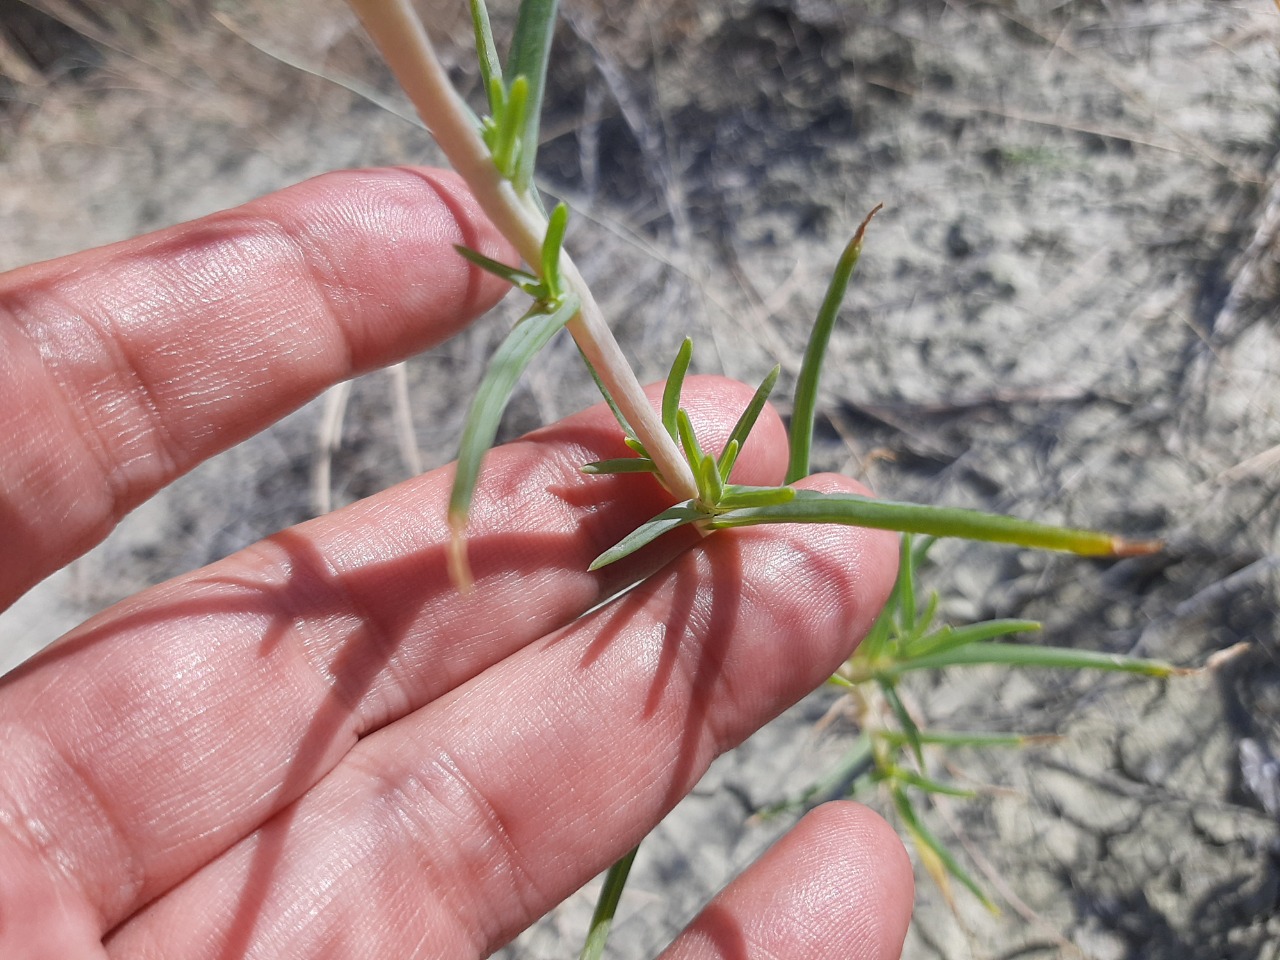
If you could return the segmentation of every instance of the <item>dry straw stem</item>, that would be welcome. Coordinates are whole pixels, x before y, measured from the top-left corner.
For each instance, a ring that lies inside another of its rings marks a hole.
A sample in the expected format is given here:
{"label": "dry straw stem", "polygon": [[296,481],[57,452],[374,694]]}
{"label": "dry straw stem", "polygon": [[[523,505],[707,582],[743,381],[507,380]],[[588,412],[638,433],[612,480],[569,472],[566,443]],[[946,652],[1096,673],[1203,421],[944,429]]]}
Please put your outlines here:
{"label": "dry straw stem", "polygon": [[[409,0],[348,0],[453,167],[463,177],[483,210],[531,268],[538,269],[547,221],[498,169],[473,121],[471,112],[451,85]],[[626,359],[608,327],[600,309],[572,260],[562,252],[559,269],[565,288],[580,297],[581,310],[566,326],[644,445],[668,490],[679,500],[692,499],[699,493],[689,467],[647,400]]]}

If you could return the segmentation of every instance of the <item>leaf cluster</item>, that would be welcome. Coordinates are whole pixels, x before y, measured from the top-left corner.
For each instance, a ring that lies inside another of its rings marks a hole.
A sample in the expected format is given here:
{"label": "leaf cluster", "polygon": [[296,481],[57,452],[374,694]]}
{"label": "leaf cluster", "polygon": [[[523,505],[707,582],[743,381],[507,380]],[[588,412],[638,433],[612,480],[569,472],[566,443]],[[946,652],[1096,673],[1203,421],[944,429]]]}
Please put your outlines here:
{"label": "leaf cluster", "polygon": [[[1145,552],[1155,548],[1150,543],[1132,543],[1105,533],[1057,526],[971,510],[890,501],[846,493],[831,493],[792,486],[808,474],[821,371],[834,324],[861,252],[864,234],[879,205],[868,214],[841,255],[810,336],[796,386],[789,435],[790,455],[786,484],[772,488],[731,484],[729,474],[775,385],[781,368],[775,367],[763,381],[736,424],[723,450],[716,457],[702,451],[686,410],[680,406],[680,395],[692,355],[692,341],[685,339],[668,374],[662,402],[662,424],[681,447],[697,482],[698,496],[664,510],[600,555],[591,565],[592,570],[620,560],[680,526],[694,523],[706,531],[769,523],[817,523],[859,526],[940,537],[953,536],[1098,556]],[[586,464],[583,470],[593,474],[658,471],[620,413],[613,407],[634,456]]]}
{"label": "leaf cluster", "polygon": [[[677,528],[692,524],[708,535],[722,529],[768,523],[834,523],[904,532],[899,576],[892,597],[859,651],[832,680],[865,703],[879,703],[838,773],[839,782],[883,785],[927,868],[944,884],[954,877],[989,905],[984,893],[925,824],[918,800],[935,795],[969,795],[966,791],[929,775],[926,746],[1017,744],[1024,738],[921,729],[902,700],[898,686],[908,672],[980,664],[1118,670],[1167,677],[1175,668],[1137,659],[1004,642],[1010,634],[1039,628],[1030,621],[1002,620],[956,628],[936,625],[937,596],[920,601],[916,574],[934,537],[962,537],[1099,556],[1152,552],[1160,545],[970,510],[878,500],[846,493],[827,493],[795,485],[808,475],[822,368],[828,344],[877,205],[860,224],[840,256],[808,342],[792,402],[786,483],[770,487],[734,484],[732,471],[780,376],[776,366],[762,382],[719,452],[704,451],[680,395],[692,360],[692,341],[683,342],[670,369],[657,426],[624,362],[596,350],[601,369],[585,364],[619,423],[631,455],[584,465],[587,474],[648,473],[670,489],[696,490],[631,532],[592,563],[593,570],[624,558]],[[584,344],[576,319],[588,314],[592,299],[563,250],[569,212],[561,203],[547,216],[534,181],[541,111],[558,0],[522,0],[505,65],[499,55],[484,0],[469,0],[488,115],[478,118],[427,83],[423,87],[426,102],[449,118],[467,117],[453,127],[462,146],[473,142],[472,187],[494,187],[492,172],[499,174],[502,203],[514,195],[513,229],[527,241],[517,245],[530,259],[545,221],[538,262],[515,268],[460,246],[459,254],[522,291],[532,302],[495,353],[466,417],[449,508],[449,522],[454,535],[449,564],[456,583],[464,589],[471,582],[464,551],[465,526],[485,455],[494,442],[503,412],[523,371],[565,324]],[[610,870],[583,956],[587,960],[600,957],[634,852]],[[643,429],[652,449],[645,445],[605,385],[603,370]],[[400,0],[350,0],[360,6],[405,4]],[[682,473],[686,464],[691,477],[676,483],[662,472]],[[383,22],[384,38],[396,36],[389,24],[405,23],[393,17]],[[831,788],[826,780],[804,796],[802,802]],[[422,58],[435,64],[428,43]]]}
{"label": "leaf cluster", "polygon": [[[847,524],[939,536],[957,536],[1094,555],[1147,551],[1151,544],[1132,544],[1104,533],[1066,528],[968,510],[886,501],[849,494],[797,489],[791,485],[808,474],[822,366],[839,311],[862,250],[865,232],[879,205],[866,216],[840,256],[810,336],[794,393],[787,483],[777,487],[752,487],[731,483],[731,470],[778,378],[778,367],[766,377],[720,452],[713,456],[701,448],[687,411],[681,405],[681,391],[692,357],[692,341],[684,341],[671,367],[661,406],[662,425],[682,452],[696,484],[697,495],[665,509],[594,560],[592,570],[620,560],[680,526],[696,525],[706,532],[732,527],[783,522]],[[551,212],[536,272],[512,267],[460,246],[461,255],[528,294],[534,303],[499,348],[470,408],[461,443],[448,516],[454,533],[453,574],[460,586],[469,584],[462,537],[483,458],[496,437],[499,421],[520,375],[555,332],[577,313],[579,305],[564,289],[560,274],[568,211],[562,203]],[[537,148],[538,122],[556,10],[556,0],[523,0],[507,65],[501,66],[484,0],[470,0],[482,78],[489,96],[491,115],[478,123],[498,169],[520,193],[537,199],[531,176]],[[634,456],[587,464],[586,473],[649,473],[663,479],[654,461],[588,362],[589,370],[618,420]]]}
{"label": "leaf cluster", "polygon": [[998,619],[958,627],[937,623],[938,593],[922,597],[918,577],[933,541],[930,537],[916,541],[909,533],[902,538],[899,572],[891,596],[865,640],[829,682],[847,691],[859,717],[860,733],[835,767],[798,796],[763,811],[768,816],[839,796],[854,795],[877,788],[886,792],[923,865],[950,902],[950,880],[956,880],[993,911],[994,904],[957,857],[929,827],[926,817],[927,804],[936,796],[973,797],[975,792],[933,775],[925,748],[1016,747],[1050,738],[1041,735],[924,729],[906,705],[900,687],[906,675],[917,671],[986,665],[1121,672],[1159,678],[1188,672],[1165,662],[1072,648],[1008,642],[1012,635],[1039,631],[1042,625],[1031,620]]}
{"label": "leaf cluster", "polygon": [[559,0],[524,0],[521,5],[505,69],[498,55],[485,0],[469,0],[482,82],[488,99],[490,115],[480,121],[481,133],[500,172],[515,185],[518,194],[536,196],[533,184],[546,73]]}
{"label": "leaf cluster", "polygon": [[[661,425],[683,453],[696,482],[697,495],[666,508],[595,559],[592,571],[622,559],[682,526],[695,525],[705,531],[766,523],[834,523],[904,531],[899,574],[892,596],[858,652],[831,681],[853,691],[864,705],[874,695],[887,722],[867,725],[838,769],[795,801],[802,803],[829,792],[834,781],[852,788],[874,784],[886,790],[925,867],[950,898],[948,877],[956,879],[994,910],[987,895],[926,823],[919,800],[937,795],[970,796],[970,792],[928,774],[925,745],[1011,745],[1026,742],[1023,736],[921,730],[904,704],[897,685],[911,671],[981,664],[1120,670],[1164,677],[1174,670],[1169,665],[1084,651],[1000,642],[1011,634],[1040,629],[1032,621],[1000,620],[956,628],[936,625],[937,595],[918,603],[917,572],[934,537],[955,536],[1094,555],[1146,551],[1151,544],[1132,544],[1105,533],[1059,527],[1005,516],[797,488],[794,484],[808,475],[822,368],[830,339],[877,205],[861,223],[840,255],[808,341],[793,400],[786,483],[772,488],[732,483],[732,470],[779,378],[779,366],[765,376],[719,452],[704,451],[680,396],[694,353],[691,339],[684,340],[671,366],[661,402]],[[495,438],[499,420],[521,372],[579,308],[576,299],[563,291],[559,268],[568,211],[562,203],[552,211],[536,272],[511,267],[459,246],[459,254],[531,296],[533,304],[496,352],[469,412],[459,455],[449,519],[455,531],[454,577],[462,585],[468,581],[460,539],[483,458]],[[471,0],[479,60],[492,114],[479,123],[496,167],[521,192],[537,197],[531,178],[537,143],[537,120],[555,11],[555,0],[524,0],[507,69],[501,69],[483,0]],[[662,479],[660,470],[592,367],[587,365],[617,421],[632,456],[589,463],[582,468],[587,475],[646,473]],[[601,956],[635,851],[609,871],[582,955],[585,960]],[[914,545],[912,534],[928,536]]]}

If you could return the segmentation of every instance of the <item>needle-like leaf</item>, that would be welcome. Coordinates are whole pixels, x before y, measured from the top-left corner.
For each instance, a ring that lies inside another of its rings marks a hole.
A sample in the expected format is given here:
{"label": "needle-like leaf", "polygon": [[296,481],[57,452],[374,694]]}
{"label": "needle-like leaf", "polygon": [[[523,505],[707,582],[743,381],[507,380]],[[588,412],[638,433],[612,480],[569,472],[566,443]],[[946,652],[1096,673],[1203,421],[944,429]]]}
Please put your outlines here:
{"label": "needle-like leaf", "polygon": [[508,87],[512,86],[517,77],[524,76],[528,83],[527,104],[519,137],[521,144],[517,167],[512,178],[517,194],[531,193],[536,156],[539,144],[539,133],[546,74],[552,39],[555,29],[558,1],[554,0],[522,0],[508,58],[505,75]]}
{"label": "needle-like leaf", "polygon": [[925,765],[920,737],[920,730],[898,695],[894,685],[894,680],[883,674],[877,674],[876,679],[887,702],[892,710],[918,764],[923,769]]}
{"label": "needle-like leaf", "polygon": [[584,474],[595,475],[631,473],[657,473],[657,467],[650,459],[639,457],[629,457],[597,461],[585,464],[580,469]]}
{"label": "needle-like leaf", "polygon": [[[872,627],[856,651],[850,662],[850,667],[873,671],[883,656],[893,634],[892,627],[902,588],[901,574],[895,581],[890,595]],[[864,676],[848,682],[852,684],[868,678]]]}
{"label": "needle-like leaf", "polygon": [[913,568],[917,570],[922,569],[927,560],[929,552],[937,541],[936,537],[918,535],[913,537]]}
{"label": "needle-like leaf", "polygon": [[472,18],[477,54],[483,87],[490,96],[490,113],[496,114],[500,106],[494,102],[492,96],[492,79],[501,82],[502,70],[495,45],[489,15],[484,0],[470,0],[470,9]]}
{"label": "needle-like leaf", "polygon": [[482,120],[480,125],[481,133],[485,143],[491,152],[495,149],[499,132],[499,118],[504,117],[507,101],[507,92],[501,77],[494,75],[489,78],[486,85],[486,89],[490,106],[490,115]]}
{"label": "needle-like leaf", "polygon": [[647,456],[642,445],[638,439],[635,432],[597,371],[589,359],[579,348],[579,353],[588,371],[600,393],[623,432],[625,443],[642,456]]}
{"label": "needle-like leaf", "polygon": [[677,417],[683,384],[691,359],[693,344],[691,338],[686,337],[679,348],[665,383],[661,406],[661,417],[663,424],[673,439],[678,439]]}
{"label": "needle-like leaf", "polygon": [[780,371],[780,365],[775,365],[756,390],[751,400],[736,423],[722,452],[718,464],[722,478],[727,480],[730,476],[738,454],[755,424],[777,381]]}
{"label": "needle-like leaf", "polygon": [[492,146],[493,162],[506,178],[514,179],[524,146],[521,136],[528,110],[529,84],[527,78],[521,75],[515,77],[508,85],[506,101],[499,115],[495,115],[496,131]]}
{"label": "needle-like leaf", "polygon": [[928,793],[969,799],[977,796],[976,792],[970,789],[962,788],[928,777],[900,767],[894,767],[891,771],[887,772],[885,776]]}
{"label": "needle-like leaf", "polygon": [[807,345],[796,387],[790,431],[790,462],[786,477],[786,483],[793,483],[809,474],[813,431],[820,375],[830,338],[850,280],[861,253],[864,234],[869,223],[883,205],[876,205],[862,222],[839,259]]}
{"label": "needle-like leaf", "polygon": [[922,854],[922,861],[950,901],[944,875],[938,868],[943,869],[970,890],[989,911],[996,914],[999,910],[951,853],[925,825],[901,787],[893,787],[891,791],[895,806],[904,826]]}
{"label": "needle-like leaf", "polygon": [[765,506],[786,503],[794,499],[797,491],[793,487],[762,487],[732,484],[725,484],[720,498],[717,504],[718,508],[726,510],[757,506]]}
{"label": "needle-like leaf", "polygon": [[704,503],[718,505],[723,497],[723,482],[715,458],[708,456],[704,456],[695,469],[695,475]]}
{"label": "needle-like leaf", "polygon": [[1156,541],[1129,541],[1106,533],[1047,525],[1012,517],[956,508],[947,508],[880,500],[852,494],[797,490],[796,498],[785,504],[740,509],[719,514],[710,526],[721,528],[775,522],[834,523],[940,536],[953,536],[1070,552],[1092,556],[1128,556],[1152,553],[1161,548]]}
{"label": "needle-like leaf", "polygon": [[568,208],[564,203],[558,203],[550,215],[547,229],[542,248],[542,276],[551,297],[559,297],[561,293],[560,266],[561,250],[567,226]]}
{"label": "needle-like leaf", "polygon": [[935,590],[930,593],[923,610],[918,617],[915,630],[900,642],[900,647],[909,642],[914,642],[926,634],[935,620],[940,600],[939,593]]}
{"label": "needle-like leaf", "polygon": [[[961,731],[920,731],[918,737],[920,744],[950,747],[993,747],[997,746],[1020,747],[1031,743],[1051,741],[1062,739],[1055,735],[1011,734]],[[905,746],[909,740],[901,731],[889,730],[879,730],[876,736],[895,746]]]}
{"label": "needle-like leaf", "polygon": [[899,593],[898,620],[901,635],[909,637],[915,633],[917,616],[916,583],[912,534],[906,532],[901,539],[900,550],[900,566],[899,579],[903,587]]}
{"label": "needle-like leaf", "polygon": [[462,245],[455,245],[454,248],[461,256],[490,273],[504,280],[538,300],[546,299],[549,294],[545,285],[538,277],[523,270],[509,266]]}
{"label": "needle-like leaf", "polygon": [[567,296],[547,312],[541,304],[520,320],[496,351],[470,407],[462,436],[448,511],[449,522],[453,535],[453,548],[451,552],[451,573],[460,587],[468,586],[470,579],[462,546],[462,537],[483,458],[493,444],[502,415],[521,374],[535,355],[576,312],[579,306],[576,296]]}
{"label": "needle-like leaf", "polygon": [[1087,650],[1006,643],[974,642],[949,650],[888,665],[877,671],[878,676],[895,677],[909,671],[957,666],[992,665],[1124,672],[1154,677],[1188,674],[1194,671],[1159,661]]}
{"label": "needle-like leaf", "polygon": [[735,463],[741,448],[739,441],[735,438],[731,437],[726,443],[717,462],[723,478],[727,479]]}
{"label": "needle-like leaf", "polygon": [[850,795],[859,781],[872,771],[874,764],[873,750],[870,736],[864,732],[858,737],[835,765],[820,779],[809,785],[797,796],[774,803],[760,810],[756,816],[763,820],[781,813],[839,797]]}
{"label": "needle-like leaf", "polygon": [[972,624],[959,627],[945,626],[931,633],[903,643],[900,656],[905,659],[936,655],[975,642],[989,641],[1016,633],[1039,631],[1042,624],[1032,620],[1000,619]]}
{"label": "needle-like leaf", "polygon": [[698,466],[706,456],[703,451],[697,438],[687,411],[682,408],[677,410],[676,418],[677,436],[687,460],[694,471],[696,478]]}
{"label": "needle-like leaf", "polygon": [[633,553],[657,539],[664,534],[679,527],[705,518],[707,514],[694,506],[694,501],[690,500],[676,505],[665,510],[623,538],[619,543],[607,550],[594,560],[588,569],[594,571],[619,560]]}

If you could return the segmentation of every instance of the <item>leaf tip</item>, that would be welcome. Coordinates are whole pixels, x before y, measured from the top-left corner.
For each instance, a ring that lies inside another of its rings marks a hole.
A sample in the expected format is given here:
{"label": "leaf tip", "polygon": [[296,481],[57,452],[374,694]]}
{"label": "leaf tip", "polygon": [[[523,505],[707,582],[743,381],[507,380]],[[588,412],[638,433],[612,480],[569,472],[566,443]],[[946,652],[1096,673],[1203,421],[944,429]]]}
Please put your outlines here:
{"label": "leaf tip", "polygon": [[1117,536],[1113,536],[1110,541],[1111,552],[1114,556],[1123,557],[1132,557],[1152,555],[1160,552],[1165,548],[1165,543],[1162,539],[1130,540]]}
{"label": "leaf tip", "polygon": [[1225,664],[1252,650],[1252,645],[1247,641],[1240,641],[1230,647],[1217,651],[1208,657],[1203,666],[1198,669],[1181,669],[1179,673],[1193,673],[1217,670]]}
{"label": "leaf tip", "polygon": [[855,240],[860,242],[864,235],[867,228],[872,220],[884,207],[884,202],[879,202],[870,210],[857,229],[855,236]]}

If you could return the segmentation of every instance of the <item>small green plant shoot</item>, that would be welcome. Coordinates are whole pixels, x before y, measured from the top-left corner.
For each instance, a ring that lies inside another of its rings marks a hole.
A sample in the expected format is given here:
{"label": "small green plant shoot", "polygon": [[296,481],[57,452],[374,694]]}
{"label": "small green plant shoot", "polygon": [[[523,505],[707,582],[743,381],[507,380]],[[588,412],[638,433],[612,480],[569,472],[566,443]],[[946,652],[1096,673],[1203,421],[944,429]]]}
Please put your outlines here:
{"label": "small green plant shoot", "polygon": [[889,600],[861,645],[828,683],[846,691],[859,734],[833,769],[800,794],[761,812],[766,817],[840,796],[853,796],[876,787],[886,791],[919,860],[951,904],[950,879],[960,881],[989,911],[997,909],[986,892],[928,827],[919,800],[937,796],[973,797],[975,792],[937,778],[927,763],[927,749],[965,747],[1015,747],[1050,738],[1040,735],[923,729],[898,690],[905,676],[911,672],[983,665],[1120,672],[1159,678],[1192,672],[1160,661],[1069,648],[1002,642],[1013,635],[1041,630],[1039,622],[1006,618],[956,627],[937,623],[938,594],[921,599],[919,574],[934,539],[916,539],[909,533],[903,536],[898,576]]}
{"label": "small green plant shoot", "polygon": [[[892,598],[858,653],[831,682],[852,690],[862,705],[863,731],[841,776],[874,781],[887,789],[904,828],[930,872],[943,883],[952,875],[988,904],[985,894],[925,825],[914,796],[961,791],[929,776],[924,749],[933,745],[1022,742],[975,734],[931,732],[919,729],[898,694],[899,680],[912,670],[984,663],[1134,671],[1162,677],[1174,669],[1164,664],[999,642],[1005,635],[1036,627],[1024,621],[1001,621],[954,629],[932,624],[936,600],[918,605],[915,573],[930,540],[913,541],[912,536],[969,538],[1096,556],[1122,556],[1153,552],[1160,544],[973,511],[798,489],[791,485],[808,474],[823,359],[874,210],[864,219],[840,257],[805,353],[792,404],[789,469],[784,486],[750,487],[730,482],[734,463],[779,377],[778,367],[766,376],[721,451],[702,450],[680,395],[694,346],[686,339],[672,365],[659,410],[650,405],[576,266],[563,248],[569,212],[562,203],[547,214],[534,178],[544,86],[557,12],[557,0],[522,0],[504,63],[494,37],[484,0],[469,0],[488,115],[478,117],[454,90],[408,0],[349,0],[448,159],[465,180],[484,211],[525,260],[518,270],[461,247],[458,254],[506,281],[530,299],[529,307],[496,352],[472,403],[463,432],[448,520],[452,531],[451,575],[461,590],[472,585],[466,557],[466,532],[473,491],[519,376],[559,329],[567,327],[634,455],[583,465],[586,474],[646,473],[657,479],[671,495],[672,504],[597,557],[592,570],[616,562],[681,526],[694,526],[707,536],[723,528],[770,523],[835,523],[905,532],[900,575]],[[609,871],[582,956],[586,960],[601,957],[634,851]]]}

